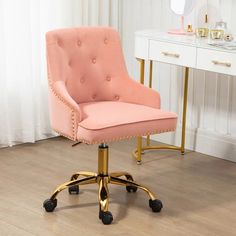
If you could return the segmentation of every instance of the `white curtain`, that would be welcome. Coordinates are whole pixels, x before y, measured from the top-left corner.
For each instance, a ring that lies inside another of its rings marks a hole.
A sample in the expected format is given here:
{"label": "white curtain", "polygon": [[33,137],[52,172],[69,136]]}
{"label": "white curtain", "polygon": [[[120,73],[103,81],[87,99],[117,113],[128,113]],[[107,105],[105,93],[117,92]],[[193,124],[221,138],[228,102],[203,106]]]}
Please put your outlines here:
{"label": "white curtain", "polygon": [[0,147],[13,145],[24,142],[32,142],[41,139],[54,136],[50,126],[48,111],[47,92],[47,80],[45,50],[45,32],[52,29],[66,27],[71,27],[83,25],[111,25],[119,29],[119,0],[0,0]]}

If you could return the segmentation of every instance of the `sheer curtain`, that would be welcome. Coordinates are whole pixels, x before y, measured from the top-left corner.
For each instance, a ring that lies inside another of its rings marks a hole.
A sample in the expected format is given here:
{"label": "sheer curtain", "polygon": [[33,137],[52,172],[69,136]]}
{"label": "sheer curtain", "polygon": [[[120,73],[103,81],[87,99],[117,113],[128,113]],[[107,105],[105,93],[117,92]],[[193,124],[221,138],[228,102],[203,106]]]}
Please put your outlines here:
{"label": "sheer curtain", "polygon": [[45,32],[51,29],[84,25],[111,25],[119,29],[119,0],[18,0],[0,0],[0,147],[7,146],[11,146],[19,143],[30,142],[54,136],[55,134],[50,127],[48,110],[47,79],[45,55]]}

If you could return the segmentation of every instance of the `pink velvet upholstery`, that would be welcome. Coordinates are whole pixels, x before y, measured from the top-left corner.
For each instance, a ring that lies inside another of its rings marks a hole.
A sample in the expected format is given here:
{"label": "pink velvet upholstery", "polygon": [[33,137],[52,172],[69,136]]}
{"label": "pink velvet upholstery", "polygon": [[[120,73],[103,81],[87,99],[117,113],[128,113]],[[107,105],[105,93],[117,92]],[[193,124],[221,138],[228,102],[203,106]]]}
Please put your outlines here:
{"label": "pink velvet upholstery", "polygon": [[90,143],[108,142],[148,134],[165,132],[174,130],[176,126],[177,116],[173,113],[160,110],[160,97],[158,93],[136,82],[129,77],[125,64],[118,34],[114,29],[106,27],[83,27],[81,28],[64,29],[48,32],[46,36],[47,46],[48,75],[49,81],[50,114],[52,127],[57,132],[73,140],[77,140]]}

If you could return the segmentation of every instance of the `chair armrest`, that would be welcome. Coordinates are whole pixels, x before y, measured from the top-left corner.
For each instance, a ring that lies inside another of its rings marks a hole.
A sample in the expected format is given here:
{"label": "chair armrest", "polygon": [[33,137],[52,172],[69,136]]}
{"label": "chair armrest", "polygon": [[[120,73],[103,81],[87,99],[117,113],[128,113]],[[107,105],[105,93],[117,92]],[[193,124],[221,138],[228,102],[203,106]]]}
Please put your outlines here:
{"label": "chair armrest", "polygon": [[81,112],[79,106],[72,98],[69,94],[66,87],[64,82],[62,81],[57,81],[55,82],[50,84],[49,87],[49,98],[50,116],[52,128],[58,133],[72,140],[76,140],[77,138],[77,134],[78,122],[81,121],[82,117],[81,116]]}
{"label": "chair armrest", "polygon": [[159,93],[141,84],[130,78],[128,78],[125,83],[126,83],[124,88],[121,89],[122,93],[121,99],[127,102],[143,105],[155,108],[160,109],[161,101]]}

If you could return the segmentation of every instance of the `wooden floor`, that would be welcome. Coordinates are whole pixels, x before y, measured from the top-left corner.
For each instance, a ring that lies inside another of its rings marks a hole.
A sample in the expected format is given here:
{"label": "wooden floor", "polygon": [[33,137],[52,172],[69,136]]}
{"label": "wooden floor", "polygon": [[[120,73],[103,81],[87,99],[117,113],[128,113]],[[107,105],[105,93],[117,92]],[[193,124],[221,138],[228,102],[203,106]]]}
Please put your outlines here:
{"label": "wooden floor", "polygon": [[26,144],[0,150],[0,236],[6,236],[10,235],[23,236],[37,235],[42,236],[93,236],[132,236],[145,235],[162,236],[171,235],[175,236],[182,235],[192,236],[197,235],[227,236],[236,235],[236,163],[229,162],[197,153],[189,152],[184,157],[173,151],[157,151],[146,153],[143,158],[143,165],[137,166],[135,162],[131,157],[131,152],[135,145],[134,141],[115,143],[110,146],[110,170],[129,170],[138,182],[148,184],[164,203],[164,210],[160,213],[152,213],[148,205],[148,198],[145,193],[140,190],[136,193],[127,193],[123,187],[115,186],[110,186],[111,203],[110,208],[114,217],[113,225],[105,226],[98,220],[97,186],[82,186],[80,196],[69,196],[67,191],[63,191],[58,197],[58,206],[53,213],[46,213],[42,207],[43,200],[48,198],[56,186],[68,180],[72,173],[79,170],[86,170],[97,171],[97,146],[81,145],[71,148],[71,142],[62,138],[56,138],[31,144]]}

